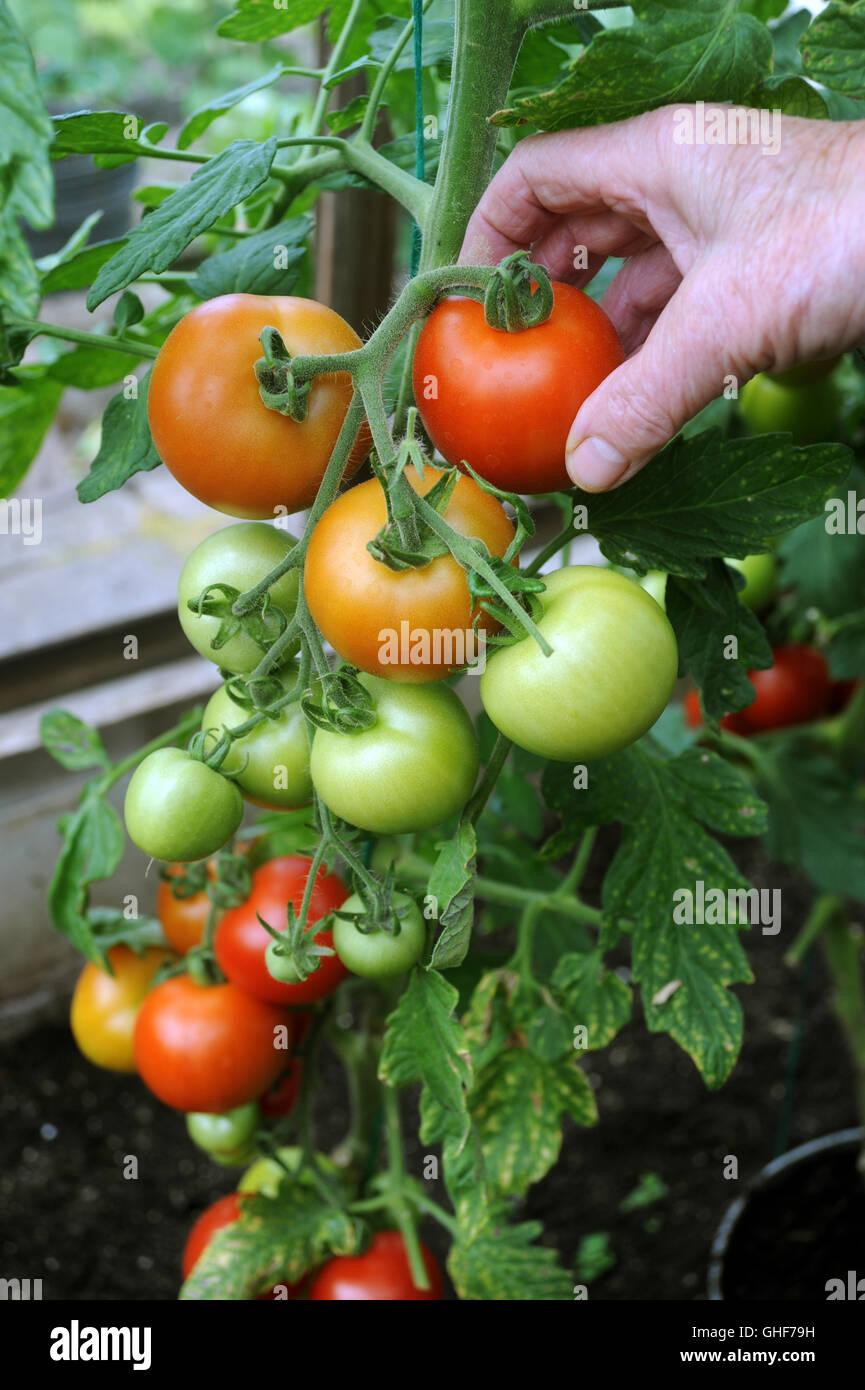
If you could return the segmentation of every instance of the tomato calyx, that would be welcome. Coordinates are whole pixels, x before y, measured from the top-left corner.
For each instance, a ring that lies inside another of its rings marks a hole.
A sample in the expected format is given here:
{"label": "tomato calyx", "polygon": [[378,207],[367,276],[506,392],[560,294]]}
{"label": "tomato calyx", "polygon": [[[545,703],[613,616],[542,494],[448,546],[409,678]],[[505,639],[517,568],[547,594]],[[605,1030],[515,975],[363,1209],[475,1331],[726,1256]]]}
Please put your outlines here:
{"label": "tomato calyx", "polygon": [[289,902],[286,909],[287,927],[277,932],[257,911],[255,916],[272,938],[265,951],[265,963],[268,972],[273,979],[281,983],[293,984],[302,983],[321,966],[322,958],[334,956],[336,951],[315,941],[315,933],[307,931],[302,917],[296,915],[293,902]]}
{"label": "tomato calyx", "polygon": [[274,326],[266,326],[260,335],[264,356],[256,361],[254,368],[259,387],[259,394],[264,405],[300,423],[307,418],[308,399],[312,384],[311,380],[297,382],[291,369],[292,358],[279,331]]}
{"label": "tomato calyx", "polygon": [[[404,470],[409,463],[413,464],[423,480],[424,461],[419,446],[413,437],[414,421],[411,417],[408,427],[409,431],[394,461],[390,466],[373,459],[373,470],[384,492],[387,514],[387,522],[366,547],[375,560],[395,571],[426,567],[435,557],[448,553],[447,543],[420,517],[417,506],[418,494],[405,477]],[[424,499],[443,518],[459,476],[457,469],[447,469]],[[412,416],[417,414],[413,407]]]}
{"label": "tomato calyx", "polygon": [[487,324],[498,331],[519,332],[539,326],[548,320],[554,307],[554,296],[549,274],[541,265],[531,263],[528,251],[518,251],[501,261],[491,274],[484,296],[484,313]]}
{"label": "tomato calyx", "polygon": [[209,585],[194,598],[188,600],[188,608],[199,617],[210,617],[218,620],[220,626],[209,644],[216,653],[241,633],[245,633],[263,652],[267,651],[289,626],[285,613],[273,603],[268,593],[264,593],[254,609],[239,615],[234,610],[235,603],[241,597],[240,590],[228,584],[218,582]]}
{"label": "tomato calyx", "polygon": [[336,671],[323,673],[320,682],[320,689],[317,695],[307,693],[301,699],[301,707],[307,718],[318,728],[332,732],[347,734],[368,730],[374,727],[377,721],[373,698],[358,680],[355,668],[343,667]]}

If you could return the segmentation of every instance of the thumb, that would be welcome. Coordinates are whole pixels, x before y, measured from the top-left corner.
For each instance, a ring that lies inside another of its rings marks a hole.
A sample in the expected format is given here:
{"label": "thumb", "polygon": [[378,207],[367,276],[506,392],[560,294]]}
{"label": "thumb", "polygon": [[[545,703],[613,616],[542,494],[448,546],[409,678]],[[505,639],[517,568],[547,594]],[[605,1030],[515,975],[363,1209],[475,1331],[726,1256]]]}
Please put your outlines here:
{"label": "thumb", "polygon": [[722,392],[725,374],[731,371],[729,349],[719,340],[718,325],[724,325],[724,337],[731,342],[729,311],[725,314],[685,279],[657,320],[643,346],[604,380],[586,400],[574,420],[566,446],[566,468],[573,482],[588,492],[603,492],[624,482],[635,474],[702,408]]}

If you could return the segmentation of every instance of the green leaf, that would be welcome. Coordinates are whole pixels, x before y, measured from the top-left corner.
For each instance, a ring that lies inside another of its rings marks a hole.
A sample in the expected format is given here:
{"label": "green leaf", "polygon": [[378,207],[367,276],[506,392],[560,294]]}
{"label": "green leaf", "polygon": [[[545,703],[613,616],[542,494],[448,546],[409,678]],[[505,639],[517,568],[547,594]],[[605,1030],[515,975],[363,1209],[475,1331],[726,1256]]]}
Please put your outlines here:
{"label": "green leaf", "polygon": [[98,731],[67,711],[58,708],[43,715],[40,724],[40,738],[47,752],[68,770],[80,770],[98,767],[106,769],[112,765]]}
{"label": "green leaf", "polygon": [[250,1300],[277,1283],[297,1283],[306,1271],[324,1262],[331,1255],[353,1255],[359,1250],[364,1227],[337,1206],[328,1203],[301,1181],[282,1181],[273,1197],[257,1195],[244,1202],[240,1218],[215,1233],[179,1293],[180,1300]]}
{"label": "green leaf", "polygon": [[369,100],[369,93],[359,93],[345,107],[329,111],[326,116],[326,122],[331,133],[338,134],[360,124],[366,111]]}
{"label": "green leaf", "polygon": [[836,495],[827,500],[824,515],[799,527],[781,541],[777,552],[782,568],[782,585],[795,587],[799,601],[803,607],[814,606],[829,617],[841,617],[859,609],[865,589],[865,548],[858,527],[861,520],[865,532],[865,495],[858,467],[839,487]]}
{"label": "green leaf", "polygon": [[290,32],[315,20],[330,7],[331,0],[284,0],[277,6],[270,0],[236,0],[237,10],[220,24],[217,32],[221,37],[248,42],[261,42]]}
{"label": "green leaf", "polygon": [[193,112],[180,131],[177,142],[178,149],[185,149],[197,140],[220,115],[236,106],[249,96],[275,84],[284,74],[288,64],[277,63],[273,68],[261,76],[231,91],[213,99]]}
{"label": "green leaf", "polygon": [[228,250],[209,257],[190,279],[189,286],[194,293],[206,299],[230,293],[293,294],[304,269],[313,222],[309,215],[301,215],[287,220],[262,232],[244,238]]}
{"label": "green leaf", "polygon": [[616,1258],[610,1246],[609,1236],[605,1231],[596,1233],[589,1233],[581,1237],[575,1258],[574,1272],[576,1280],[580,1283],[587,1284],[594,1282],[616,1265]]}
{"label": "green leaf", "polygon": [[564,1301],[572,1298],[572,1278],[559,1264],[554,1250],[533,1244],[542,1232],[540,1223],[530,1222],[508,1227],[502,1218],[470,1236],[460,1230],[448,1256],[448,1271],[461,1300],[502,1301]]}
{"label": "green leaf", "polygon": [[96,210],[84,218],[78,227],[58,250],[40,258],[36,263],[40,273],[44,275],[57,266],[70,259],[86,245],[91,232],[103,215],[102,210]]}
{"label": "green leaf", "polygon": [[574,1026],[585,1026],[587,1033],[586,1051],[593,1051],[605,1048],[630,1019],[632,1003],[632,991],[615,973],[604,970],[603,954],[599,948],[583,953],[569,953],[561,958],[554,972],[552,986],[567,1013],[570,1025],[569,1042],[573,1041],[572,1031]]}
{"label": "green leaf", "polygon": [[103,961],[102,952],[94,940],[93,931],[85,911],[90,884],[110,877],[119,866],[124,844],[124,834],[117,812],[94,790],[87,787],[81,804],[74,814],[64,819],[63,828],[64,845],[56,864],[48,895],[49,908],[54,925],[90,960],[101,965]]}
{"label": "green leaf", "polygon": [[465,957],[470,944],[473,916],[477,845],[474,827],[469,824],[461,824],[456,834],[441,847],[428,882],[427,892],[437,900],[439,932],[432,954],[431,967],[445,969],[460,964]]}
{"label": "green leaf", "polygon": [[799,48],[805,73],[810,79],[838,92],[856,98],[863,96],[863,69],[865,65],[865,2],[859,0],[854,4],[829,3],[813,20],[799,40]]}
{"label": "green leaf", "polygon": [[17,489],[39,451],[43,439],[52,421],[62,394],[62,387],[40,375],[22,375],[11,385],[0,385],[0,496],[7,498]]}
{"label": "green leaf", "polygon": [[55,381],[83,389],[98,389],[114,383],[133,373],[141,361],[138,357],[88,344],[60,355],[46,369],[46,375]]}
{"label": "green leaf", "polygon": [[858,796],[856,780],[847,776],[823,754],[815,753],[805,738],[795,735],[775,745],[765,756],[772,758],[773,776],[758,784],[770,807],[770,822],[766,845],[771,855],[805,872],[817,889],[865,901],[865,810]]}
{"label": "green leaf", "polygon": [[112,154],[120,156],[119,163],[128,162],[137,157],[136,152],[129,149],[130,144],[137,144],[141,138],[142,123],[139,117],[131,113],[112,111],[93,112],[88,110],[54,117],[55,138],[51,150],[51,157],[56,160],[72,154]]}
{"label": "green leaf", "polygon": [[676,438],[624,487],[602,494],[576,493],[577,502],[587,507],[589,531],[596,537],[605,556],[614,563],[629,568],[657,569],[685,577],[705,578],[708,557],[740,557],[765,549],[765,541],[822,512],[826,498],[849,474],[850,452],[842,445],[791,446],[789,436],[775,434],[726,440],[714,429],[691,438]]}
{"label": "green leaf", "polygon": [[734,837],[764,833],[767,809],[738,770],[710,751],[697,747],[667,759],[653,756],[646,745],[636,745],[622,753],[590,765],[588,788],[575,792],[568,768],[550,765],[544,779],[544,796],[562,815],[568,830],[617,820],[623,823],[622,840],[605,877],[602,896],[606,925],[613,933],[624,918],[631,923],[633,977],[640,985],[649,1030],[667,1032],[691,1055],[710,1089],[721,1085],[734,1065],[741,1044],[742,1022],[740,1005],[727,986],[752,979],[735,923],[682,925],[673,920],[680,892],[689,889],[696,899],[700,890],[745,891],[748,887],[726,850],[703,827]]}
{"label": "green leaf", "polygon": [[650,1171],[640,1175],[638,1185],[619,1202],[619,1210],[626,1214],[636,1210],[641,1210],[646,1207],[664,1199],[669,1195],[669,1188],[659,1175]]}
{"label": "green leaf", "polygon": [[500,1052],[478,1075],[469,1100],[472,1122],[482,1147],[487,1180],[497,1193],[508,1196],[521,1196],[553,1167],[558,1157],[562,1136],[562,1115],[566,1113],[579,1125],[593,1125],[598,1118],[592,1090],[573,1057],[550,1063],[525,1048],[513,1045]]}
{"label": "green leaf", "polygon": [[49,227],[53,218],[53,180],[48,153],[53,127],[44,105],[30,50],[4,2],[0,7],[0,49],[3,55],[0,67],[0,199],[4,208],[3,229],[7,236],[17,217],[23,217],[34,228]]}
{"label": "green leaf", "polygon": [[671,103],[740,102],[772,67],[772,41],[766,28],[751,16],[717,4],[715,0],[632,0],[633,22],[626,27],[606,28],[595,34],[587,48],[573,61],[566,76],[552,91],[545,90],[516,102],[510,110],[500,111],[491,118],[495,125],[512,126],[528,122],[544,131],[618,121]]}
{"label": "green leaf", "polygon": [[0,214],[0,308],[5,309],[12,317],[32,318],[36,314],[40,299],[40,282],[39,275],[20,227],[11,208],[8,204]]}
{"label": "green leaf", "polygon": [[859,612],[850,615],[842,621],[834,633],[825,652],[833,678],[840,680],[847,680],[865,677],[865,613]]}
{"label": "green leaf", "polygon": [[113,257],[125,244],[125,238],[99,242],[85,247],[47,271],[42,280],[42,294],[48,294],[73,289],[81,289],[89,286],[102,266]]}
{"label": "green leaf", "polygon": [[136,394],[128,398],[123,390],[114,396],[108,404],[103,416],[101,441],[97,455],[91,464],[89,473],[77,486],[78,499],[84,503],[91,502],[120,487],[137,472],[151,470],[161,463],[151,438],[147,415],[148,374],[138,382]]}
{"label": "green leaf", "polygon": [[444,977],[433,971],[414,970],[396,1008],[387,1019],[387,1027],[379,1065],[379,1078],[387,1085],[401,1087],[420,1081],[441,1108],[441,1112],[463,1132],[467,1125],[465,1090],[471,1076],[463,1034],[453,1015],[458,999],[457,992]]}
{"label": "green leaf", "polygon": [[266,181],[278,146],[274,137],[261,144],[246,140],[237,141],[198,169],[192,177],[128,234],[125,244],[99,272],[87,298],[87,305],[92,311],[110,295],[128,286],[145,270],[162,271],[169,267],[190,242],[230,209],[241,202]]}
{"label": "green leaf", "polygon": [[[763,627],[755,615],[738,600],[733,569],[714,559],[708,566],[707,578],[702,581],[668,579],[666,593],[666,611],[675,631],[681,659],[691,672],[701,689],[704,709],[714,719],[732,710],[739,710],[753,702],[755,693],[746,670],[769,668],[772,664],[772,652]],[[735,660],[729,657],[730,638],[738,640],[738,654]]]}

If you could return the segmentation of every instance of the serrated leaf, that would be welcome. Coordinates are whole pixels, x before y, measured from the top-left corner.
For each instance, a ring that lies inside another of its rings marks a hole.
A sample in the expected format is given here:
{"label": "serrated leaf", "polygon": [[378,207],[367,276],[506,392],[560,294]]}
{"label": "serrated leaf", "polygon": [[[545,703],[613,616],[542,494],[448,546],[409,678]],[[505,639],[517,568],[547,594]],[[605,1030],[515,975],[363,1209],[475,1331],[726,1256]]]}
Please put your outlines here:
{"label": "serrated leaf", "polygon": [[214,1233],[179,1294],[180,1300],[250,1300],[277,1283],[295,1283],[309,1269],[333,1255],[350,1255],[359,1251],[364,1226],[339,1208],[324,1201],[304,1183],[283,1181],[272,1198],[258,1195],[244,1201],[240,1218]]}
{"label": "serrated leaf", "polygon": [[0,185],[6,215],[3,220],[7,234],[16,217],[23,217],[34,228],[47,228],[53,219],[53,180],[48,152],[53,133],[50,118],[46,112],[30,50],[6,5],[0,6],[0,48],[4,57],[0,69]]}
{"label": "serrated leaf", "polygon": [[77,486],[78,499],[84,503],[91,502],[122,485],[138,471],[150,471],[161,463],[151,438],[147,415],[149,373],[138,382],[136,395],[128,399],[123,391],[114,396],[106,408],[102,423],[102,434],[99,449],[87,475]]}
{"label": "serrated leaf", "polygon": [[592,1125],[598,1120],[593,1092],[573,1057],[555,1062],[544,1061],[525,1047],[513,1046],[502,1051],[478,1076],[469,1100],[472,1122],[482,1147],[487,1180],[497,1192],[507,1196],[521,1196],[551,1169],[558,1157],[562,1136],[562,1115],[566,1113],[579,1125]]}
{"label": "serrated leaf", "polygon": [[[766,807],[743,776],[724,760],[707,750],[693,748],[672,758],[656,758],[641,744],[590,766],[589,787],[575,793],[568,769],[550,766],[543,780],[546,799],[572,826],[622,821],[622,840],[603,882],[604,919],[612,926],[624,918],[632,923],[632,976],[640,984],[649,1030],[667,1032],[691,1055],[710,1089],[723,1083],[736,1060],[741,1043],[741,1008],[726,986],[752,978],[735,925],[676,925],[673,916],[680,890],[695,892],[700,881],[706,890],[747,890],[748,886],[724,848],[703,827],[728,835],[760,835],[766,828]],[[672,981],[679,984],[673,992],[665,992]]]}
{"label": "serrated leaf", "polygon": [[799,40],[799,48],[805,73],[810,79],[838,92],[853,97],[861,97],[863,93],[863,69],[865,65],[865,2],[860,0],[854,4],[829,3],[813,20]]}
{"label": "serrated leaf", "polygon": [[98,731],[67,711],[60,709],[47,712],[40,721],[40,735],[43,746],[56,761],[69,770],[82,770],[95,767],[108,768],[111,763]]}
{"label": "serrated leaf", "polygon": [[465,1093],[471,1074],[462,1032],[453,1015],[458,999],[457,991],[436,971],[415,970],[396,1008],[387,1019],[387,1027],[379,1065],[379,1077],[386,1084],[399,1087],[421,1081],[448,1118],[464,1129],[467,1122]]}
{"label": "serrated leaf", "polygon": [[124,834],[118,815],[110,805],[94,792],[86,791],[80,807],[63,822],[64,845],[56,863],[48,894],[49,906],[53,923],[90,960],[102,965],[102,954],[95,942],[88,917],[84,914],[89,884],[112,876],[119,864],[124,847]]}
{"label": "serrated leaf", "polygon": [[603,954],[598,948],[584,953],[569,953],[561,958],[554,972],[552,986],[567,1013],[570,1026],[569,1041],[573,1041],[572,1032],[574,1026],[584,1026],[587,1032],[586,1051],[594,1051],[606,1047],[631,1017],[632,991],[614,972],[604,970]]}
{"label": "serrated leaf", "polygon": [[237,141],[198,169],[188,183],[182,185],[129,233],[123,246],[100,270],[87,297],[87,306],[92,311],[110,295],[126,287],[146,269],[157,272],[167,269],[192,240],[223,215],[246,198],[266,181],[277,149],[276,138],[260,143],[247,140]]}
{"label": "serrated leaf", "polygon": [[545,131],[619,121],[668,104],[696,102],[741,102],[772,66],[772,41],[765,27],[752,17],[718,5],[714,0],[633,0],[634,21],[626,27],[605,29],[595,34],[587,48],[576,58],[558,87],[517,101],[511,109],[498,112],[491,118],[495,125],[512,126],[528,122]]}
{"label": "serrated leaf", "polygon": [[704,578],[709,558],[740,557],[765,548],[765,541],[822,512],[826,498],[849,474],[850,454],[843,445],[792,446],[788,435],[771,435],[725,440],[716,429],[692,437],[675,439],[625,486],[603,494],[575,493],[577,500],[587,507],[589,528],[609,561],[630,568],[656,569],[684,577]]}
{"label": "serrated leaf", "polygon": [[203,298],[213,298],[227,293],[292,294],[302,274],[313,224],[310,216],[304,215],[289,219],[264,231],[245,238],[229,249],[208,258],[189,281],[190,290]]}
{"label": "serrated leaf", "polygon": [[556,1252],[533,1243],[543,1231],[540,1223],[532,1222],[510,1227],[501,1220],[468,1237],[460,1230],[448,1256],[448,1272],[461,1299],[491,1301],[564,1301],[572,1298],[572,1277],[558,1263]]}
{"label": "serrated leaf", "polygon": [[431,968],[444,969],[461,964],[466,955],[470,942],[473,919],[477,845],[474,826],[461,823],[454,837],[441,847],[428,882],[427,893],[435,897],[438,903],[439,934],[432,953]]}
{"label": "serrated leaf", "polygon": [[62,387],[42,375],[26,375],[22,374],[13,385],[0,385],[0,496],[7,498],[17,489],[39,451],[43,439],[52,421],[62,393]]}
{"label": "serrated leaf", "polygon": [[231,91],[213,99],[193,112],[182,128],[178,136],[177,145],[179,149],[185,149],[199,138],[219,116],[230,110],[251,95],[274,85],[284,74],[287,64],[278,63],[264,74]]}
{"label": "serrated leaf", "polygon": [[[747,669],[763,669],[772,666],[772,652],[765,631],[756,616],[738,600],[732,570],[719,561],[709,561],[707,578],[702,581],[668,579],[666,591],[666,611],[675,631],[681,659],[691,672],[700,687],[704,709],[714,719],[728,712],[743,709],[753,701],[755,693],[747,674]],[[738,654],[736,660],[730,660],[728,643],[732,636],[738,640]]]}

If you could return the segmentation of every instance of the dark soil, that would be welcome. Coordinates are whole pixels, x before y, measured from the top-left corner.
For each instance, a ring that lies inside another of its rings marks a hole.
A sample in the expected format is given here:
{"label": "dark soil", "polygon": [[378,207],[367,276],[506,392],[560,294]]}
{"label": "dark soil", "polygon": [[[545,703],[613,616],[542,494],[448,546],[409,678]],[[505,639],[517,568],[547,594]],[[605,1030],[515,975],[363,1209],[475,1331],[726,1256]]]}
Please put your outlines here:
{"label": "dark soil", "polygon": [[[638,1016],[604,1053],[590,1055],[583,1063],[597,1094],[601,1123],[592,1130],[567,1129],[560,1164],[531,1193],[523,1215],[543,1222],[547,1239],[570,1265],[586,1235],[605,1233],[615,1264],[590,1282],[590,1298],[607,1300],[687,1300],[703,1298],[710,1244],[726,1207],[776,1152],[785,1102],[790,1046],[804,1000],[804,1028],[791,1120],[782,1148],[856,1124],[851,1069],[828,999],[821,960],[812,960],[807,990],[782,958],[805,914],[808,899],[795,882],[758,860],[744,865],[753,882],[783,887],[784,925],[779,937],[747,935],[756,984],[738,989],[745,1013],[745,1046],[731,1078],[719,1092],[708,1093],[691,1061],[665,1035],[650,1035]],[[138,1080],[101,1072],[81,1059],[64,1024],[43,1029],[0,1050],[0,1276],[43,1279],[44,1299],[174,1299],[179,1283],[179,1260],[186,1233],[201,1209],[236,1184],[236,1171],[216,1167],[191,1147],[181,1117],[159,1105]],[[747,1298],[798,1296],[767,1291],[775,1252],[779,1268],[790,1264],[789,1244],[783,1244],[780,1218],[770,1212],[753,1238],[754,1265]],[[320,1110],[326,1144],[340,1139],[345,1102],[336,1065],[324,1073]],[[624,1212],[619,1206],[645,1173],[658,1175],[668,1192],[651,1204]],[[832,1277],[859,1266],[833,1254]],[[442,1256],[445,1252],[436,1227],[424,1235]],[[825,1219],[825,1203],[810,1219],[816,1232]]]}

